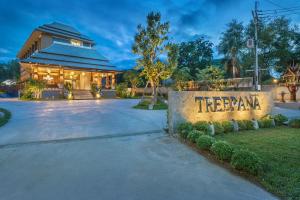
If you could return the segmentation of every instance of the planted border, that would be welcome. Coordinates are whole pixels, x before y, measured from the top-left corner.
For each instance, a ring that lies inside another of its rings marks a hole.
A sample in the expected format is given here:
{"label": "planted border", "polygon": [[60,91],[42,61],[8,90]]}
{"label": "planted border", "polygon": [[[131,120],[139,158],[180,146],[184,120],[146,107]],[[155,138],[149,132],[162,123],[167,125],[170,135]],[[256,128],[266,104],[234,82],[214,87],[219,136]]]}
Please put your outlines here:
{"label": "planted border", "polygon": [[11,112],[3,108],[0,108],[0,112],[4,114],[1,118],[0,116],[0,127],[3,126],[10,120],[11,116]]}

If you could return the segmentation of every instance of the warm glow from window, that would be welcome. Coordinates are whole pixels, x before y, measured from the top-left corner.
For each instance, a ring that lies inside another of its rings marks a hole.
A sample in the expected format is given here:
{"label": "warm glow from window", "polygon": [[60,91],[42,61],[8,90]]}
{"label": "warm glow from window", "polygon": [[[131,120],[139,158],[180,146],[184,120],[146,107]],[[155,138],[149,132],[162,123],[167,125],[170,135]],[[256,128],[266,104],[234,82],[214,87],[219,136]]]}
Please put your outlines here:
{"label": "warm glow from window", "polygon": [[82,45],[81,41],[75,40],[71,40],[71,44],[75,46],[82,46]]}

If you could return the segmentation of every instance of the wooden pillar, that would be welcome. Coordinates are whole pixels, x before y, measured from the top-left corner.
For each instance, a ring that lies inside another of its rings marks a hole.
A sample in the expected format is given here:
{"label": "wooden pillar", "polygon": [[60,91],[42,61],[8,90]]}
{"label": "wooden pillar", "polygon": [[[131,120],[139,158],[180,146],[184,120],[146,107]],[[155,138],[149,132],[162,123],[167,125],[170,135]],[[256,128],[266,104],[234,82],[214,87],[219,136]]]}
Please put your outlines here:
{"label": "wooden pillar", "polygon": [[111,89],[115,89],[116,80],[115,79],[115,74],[113,73],[111,77],[112,77],[111,84]]}
{"label": "wooden pillar", "polygon": [[97,85],[100,89],[102,86],[102,78],[101,73],[97,73]]}
{"label": "wooden pillar", "polygon": [[59,82],[60,84],[64,84],[64,69],[62,68],[60,68],[59,73]]}
{"label": "wooden pillar", "polygon": [[106,85],[105,86],[107,89],[111,87],[110,86],[109,74],[106,74]]}
{"label": "wooden pillar", "polygon": [[32,74],[32,78],[36,80],[38,79],[38,67],[37,66],[33,66],[32,69],[33,73]]}

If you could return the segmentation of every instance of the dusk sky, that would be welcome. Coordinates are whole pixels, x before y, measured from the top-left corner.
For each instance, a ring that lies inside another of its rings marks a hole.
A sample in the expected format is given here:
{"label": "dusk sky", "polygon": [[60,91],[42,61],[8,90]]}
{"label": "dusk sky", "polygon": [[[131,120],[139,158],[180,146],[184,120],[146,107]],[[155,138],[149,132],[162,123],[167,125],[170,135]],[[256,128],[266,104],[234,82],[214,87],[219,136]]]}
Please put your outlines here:
{"label": "dusk sky", "polygon": [[[175,1],[167,0],[84,0],[77,1],[57,0],[45,0],[41,1],[35,0],[0,0],[0,63],[15,58],[17,53],[31,33],[37,26],[55,21],[70,25],[74,27],[81,32],[96,41],[98,50],[114,64],[121,68],[131,68],[133,65],[134,56],[131,52],[131,48],[137,25],[145,22],[147,14],[152,11],[159,11],[162,15],[163,21],[170,21],[171,27],[170,32],[171,40],[174,42],[188,41],[201,35],[205,35],[209,39],[216,45],[218,43],[221,32],[225,30],[226,24],[233,19],[237,19],[247,24],[251,18],[251,10],[254,6],[254,0],[179,0]],[[277,0],[260,0],[260,9],[264,10],[269,9],[276,9],[280,7],[292,7],[300,5],[300,1],[296,0],[287,0],[283,1]],[[300,11],[298,14],[290,15],[294,23],[300,25]],[[219,56],[216,51],[215,57]]]}

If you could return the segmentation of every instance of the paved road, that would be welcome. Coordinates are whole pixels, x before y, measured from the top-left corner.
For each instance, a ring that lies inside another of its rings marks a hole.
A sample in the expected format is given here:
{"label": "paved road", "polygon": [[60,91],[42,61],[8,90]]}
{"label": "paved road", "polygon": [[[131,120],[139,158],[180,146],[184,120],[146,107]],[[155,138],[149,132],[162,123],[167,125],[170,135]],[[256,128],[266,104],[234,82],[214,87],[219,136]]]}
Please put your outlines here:
{"label": "paved road", "polygon": [[[133,100],[108,100],[99,102],[88,101],[62,102],[1,102],[0,105],[13,111],[13,119],[4,127],[0,128],[0,143],[20,143],[15,145],[1,146],[0,151],[0,199],[11,200],[66,200],[70,199],[75,200],[98,199],[113,200],[117,199],[128,200],[160,200],[170,199],[174,200],[213,199],[247,200],[276,199],[272,195],[255,185],[245,180],[210,162],[193,150],[162,132],[154,131],[163,128],[165,111],[150,111],[134,110],[130,108],[137,101]],[[136,133],[141,132],[130,137],[121,134],[131,132]],[[44,142],[48,139],[64,139],[59,141]],[[100,137],[111,133],[111,138]],[[90,136],[78,140],[78,136]],[[37,141],[34,143],[22,143],[27,141]]]}
{"label": "paved road", "polygon": [[273,114],[279,114],[279,113],[284,115],[290,118],[291,119],[296,118],[300,118],[300,110],[293,109],[289,109],[280,107],[274,107],[272,113]]}

